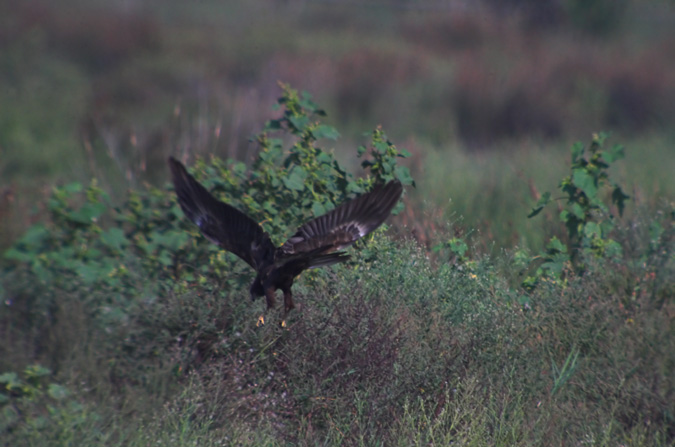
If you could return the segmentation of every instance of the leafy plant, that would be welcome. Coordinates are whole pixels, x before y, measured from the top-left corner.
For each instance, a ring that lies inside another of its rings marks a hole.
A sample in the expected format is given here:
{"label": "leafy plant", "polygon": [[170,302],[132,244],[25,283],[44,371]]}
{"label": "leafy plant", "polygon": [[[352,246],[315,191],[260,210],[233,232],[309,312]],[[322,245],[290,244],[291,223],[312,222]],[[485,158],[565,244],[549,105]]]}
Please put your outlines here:
{"label": "leafy plant", "polygon": [[[560,220],[564,223],[567,233],[566,243],[555,237],[551,238],[544,253],[532,261],[539,265],[534,276],[528,277],[523,284],[528,288],[532,288],[540,277],[547,276],[561,280],[568,265],[577,273],[581,273],[585,270],[584,259],[590,256],[605,258],[616,258],[622,254],[622,247],[612,236],[612,232],[615,227],[615,214],[607,203],[604,192],[609,191],[611,204],[615,206],[620,217],[624,213],[625,203],[629,198],[618,184],[611,181],[608,170],[611,164],[624,157],[624,148],[617,144],[606,150],[603,149],[608,135],[604,133],[594,134],[591,144],[587,149],[581,142],[574,143],[571,150],[572,162],[571,173],[561,181],[560,187],[565,205],[559,215]],[[533,217],[537,215],[554,200],[550,192],[545,192],[527,217]]]}
{"label": "leafy plant", "polygon": [[97,415],[89,411],[73,397],[71,391],[58,383],[50,381],[51,371],[43,366],[39,365],[30,365],[20,374],[13,372],[0,373],[0,434],[18,431],[28,438],[38,440],[45,431],[59,440],[71,439],[75,430],[81,425],[93,423],[97,420]]}
{"label": "leafy plant", "polygon": [[[198,228],[185,219],[170,187],[132,190],[120,206],[114,208],[95,180],[86,188],[77,183],[54,188],[48,204],[50,221],[32,226],[4,255],[6,279],[0,293],[32,315],[34,325],[39,328],[49,322],[59,305],[55,290],[69,291],[86,305],[89,312],[109,329],[123,325],[136,315],[146,313],[145,306],[170,293],[179,294],[194,286],[221,294],[236,294],[250,283],[250,270],[232,254],[223,251],[200,236]],[[358,149],[366,176],[358,179],[338,163],[332,152],[321,147],[318,142],[327,139],[336,139],[340,133],[320,120],[325,114],[306,93],[302,94],[282,83],[282,94],[277,103],[279,117],[268,121],[255,139],[259,149],[249,168],[243,161],[198,160],[193,172],[214,194],[253,217],[280,243],[303,221],[326,212],[345,200],[370,188],[374,184],[398,178],[403,184],[414,184],[408,169],[397,163],[409,153],[395,147],[380,128],[374,130],[369,144]],[[33,291],[17,290],[11,285],[19,275],[25,275],[22,284],[31,284]],[[170,334],[182,330],[171,324]]]}
{"label": "leafy plant", "polygon": [[[332,127],[322,123],[319,118],[326,115],[306,93],[300,95],[288,86],[281,83],[282,95],[277,104],[282,112],[281,117],[267,122],[262,132],[254,138],[260,149],[249,171],[243,162],[230,161],[226,163],[214,159],[210,166],[204,161],[197,162],[196,175],[219,196],[243,210],[260,222],[271,236],[286,235],[304,220],[323,214],[350,197],[365,192],[374,184],[396,179],[407,185],[415,184],[407,168],[398,164],[398,159],[411,156],[407,151],[397,149],[387,138],[383,130],[378,128],[373,131],[369,146],[360,146],[356,154],[363,159],[362,167],[370,174],[366,177],[358,179],[341,166],[331,152],[318,146],[319,139],[337,139],[339,133]],[[290,135],[292,139],[291,147],[285,148],[284,144]],[[395,215],[402,208],[401,204],[394,211]]]}
{"label": "leafy plant", "polygon": [[442,261],[450,261],[456,264],[463,264],[467,262],[469,258],[467,255],[468,250],[468,246],[464,239],[458,237],[454,237],[446,241],[437,244],[432,247],[432,252],[438,255]]}

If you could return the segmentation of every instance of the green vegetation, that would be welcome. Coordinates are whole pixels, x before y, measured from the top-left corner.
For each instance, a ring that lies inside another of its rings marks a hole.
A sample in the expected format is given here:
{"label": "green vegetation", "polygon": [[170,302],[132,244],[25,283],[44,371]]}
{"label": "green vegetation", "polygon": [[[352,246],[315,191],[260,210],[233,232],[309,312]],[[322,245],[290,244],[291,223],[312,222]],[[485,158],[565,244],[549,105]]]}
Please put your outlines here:
{"label": "green vegetation", "polygon": [[[667,2],[627,0],[481,0],[456,9],[435,1],[338,2],[167,0],[158,8],[136,2],[64,0],[58,3],[33,0],[0,4],[0,444],[14,446],[104,446],[473,445],[666,446],[675,444],[675,161],[673,156],[675,111],[674,9]],[[406,195],[389,224],[351,249],[351,262],[304,274],[294,286],[297,305],[285,327],[255,325],[265,303],[249,301],[250,269],[233,255],[216,249],[184,218],[168,183],[167,155],[193,162],[190,171],[216,195],[255,217],[272,235],[287,236],[298,224],[381,181],[398,177],[406,186]],[[311,98],[283,84],[271,121],[269,107],[279,95],[279,79],[308,90],[332,113],[328,119]]]}
{"label": "green vegetation", "polygon": [[633,198],[638,187],[646,200],[672,199],[675,193],[672,127],[675,117],[675,65],[672,56],[674,10],[663,1],[609,0],[579,1],[483,0],[465,8],[442,7],[436,2],[378,2],[371,4],[252,0],[234,5],[212,0],[191,4],[169,0],[159,8],[124,5],[96,0],[66,0],[56,5],[38,0],[29,0],[17,5],[0,5],[3,32],[0,50],[0,214],[8,224],[0,227],[0,248],[5,249],[32,223],[49,213],[43,206],[54,183],[87,182],[94,176],[116,205],[122,202],[128,187],[137,188],[147,182],[159,187],[167,176],[162,167],[168,155],[214,155],[250,163],[253,147],[248,141],[266,118],[280,79],[308,90],[331,112],[331,124],[341,129],[342,137],[335,145],[336,155],[345,166],[354,169],[354,147],[364,144],[362,133],[382,123],[391,138],[411,151],[409,163],[414,175],[435,180],[420,184],[420,194],[411,195],[419,235],[431,225],[422,216],[429,212],[442,223],[452,221],[486,237],[472,245],[487,253],[519,245],[540,251],[552,229],[512,211],[530,205],[530,182],[549,192],[561,176],[570,143],[605,128],[630,149],[630,175],[616,177]]}
{"label": "green vegetation", "polygon": [[[95,181],[85,188],[76,183],[53,189],[48,205],[50,218],[33,226],[5,252],[0,315],[0,425],[3,441],[15,446],[57,445],[430,445],[670,445],[675,439],[675,339],[673,332],[675,268],[675,209],[666,205],[623,222],[616,216],[609,228],[601,188],[609,179],[605,169],[622,154],[620,148],[603,149],[604,137],[597,136],[585,154],[583,144],[574,145],[572,174],[560,183],[576,221],[568,230],[570,247],[579,249],[563,281],[541,274],[524,302],[518,276],[528,253],[521,250],[490,258],[472,252],[463,237],[455,236],[438,245],[433,257],[415,240],[388,237],[380,230],[352,250],[354,261],[301,276],[295,292],[301,307],[289,317],[287,328],[255,325],[263,303],[248,301],[247,285],[252,273],[233,256],[217,249],[186,222],[168,187],[131,190],[125,202],[116,208]],[[260,149],[250,168],[238,161],[200,160],[193,171],[214,193],[250,213],[276,234],[288,234],[297,223],[364,189],[373,181],[395,178],[412,185],[410,173],[397,163],[409,154],[393,145],[379,127],[372,133],[370,143],[356,151],[368,176],[357,180],[319,143],[338,136],[337,130],[319,121],[324,113],[308,98],[283,85],[278,118],[269,121],[256,139]],[[597,251],[599,241],[622,249]],[[595,223],[605,228],[600,233],[585,230]],[[626,197],[616,193],[609,196],[620,204]]]}
{"label": "green vegetation", "polygon": [[[608,169],[613,162],[624,157],[624,148],[618,144],[607,150],[602,150],[607,138],[606,134],[595,135],[588,151],[590,156],[586,158],[584,145],[579,142],[572,147],[572,159],[571,174],[562,180],[560,188],[566,199],[565,208],[560,213],[560,219],[566,230],[566,244],[554,236],[547,244],[545,253],[536,260],[540,264],[534,276],[527,277],[524,283],[527,288],[535,287],[538,278],[544,277],[564,280],[564,270],[570,267],[574,269],[576,274],[584,274],[586,266],[583,261],[589,257],[610,258],[619,258],[622,253],[621,245],[610,236],[615,228],[615,216],[603,200],[602,189],[610,189],[611,204],[616,207],[619,216],[623,215],[626,202],[629,198],[618,184],[610,184]],[[527,217],[535,217],[553,200],[550,192],[545,192]]]}

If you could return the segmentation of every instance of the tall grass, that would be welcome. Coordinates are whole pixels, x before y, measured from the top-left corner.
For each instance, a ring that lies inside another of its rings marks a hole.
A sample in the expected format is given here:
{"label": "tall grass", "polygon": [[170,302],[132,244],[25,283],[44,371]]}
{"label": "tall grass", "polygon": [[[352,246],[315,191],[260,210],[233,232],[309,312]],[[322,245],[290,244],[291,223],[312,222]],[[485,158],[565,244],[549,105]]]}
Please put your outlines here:
{"label": "tall grass", "polygon": [[[551,235],[559,234],[563,229],[555,210],[532,219],[526,218],[531,208],[543,192],[556,190],[562,178],[568,174],[569,146],[534,143],[509,143],[504,147],[498,146],[487,152],[466,152],[452,146],[433,151],[428,151],[416,176],[424,175],[428,181],[420,183],[419,196],[424,198],[426,210],[442,210],[444,219],[452,221],[465,234],[472,234],[480,251],[496,253],[501,249],[518,246],[539,251]],[[675,160],[664,155],[669,151],[669,143],[660,137],[623,141],[617,136],[611,136],[610,143],[620,141],[626,148],[626,160],[615,164],[611,169],[613,178],[625,187],[632,199],[627,203],[626,218],[630,219],[645,208],[654,208],[675,198],[675,183],[668,173],[675,170]]]}
{"label": "tall grass", "polygon": [[[158,166],[168,153],[219,153],[250,160],[248,138],[268,115],[280,78],[313,91],[347,129],[337,149],[361,145],[361,132],[382,122],[396,142],[407,141],[419,190],[410,194],[414,208],[395,240],[381,234],[354,250],[354,262],[303,276],[296,285],[298,307],[282,329],[273,311],[264,326],[256,325],[264,304],[248,301],[246,267],[221,268],[219,280],[174,284],[162,273],[145,274],[133,267],[158,262],[159,253],[119,255],[113,266],[124,280],[114,287],[94,286],[56,264],[46,280],[31,274],[29,262],[0,278],[0,440],[11,446],[64,445],[238,445],[593,445],[666,446],[675,443],[675,389],[673,183],[672,133],[666,128],[673,111],[673,66],[661,53],[669,50],[669,10],[662,21],[628,16],[616,35],[570,38],[564,24],[547,31],[512,16],[502,21],[489,14],[372,9],[290,3],[285,7],[256,1],[242,10],[207,2],[187,11],[181,2],[161,15],[128,16],[118,11],[87,9],[86,26],[74,24],[68,6],[30,5],[1,7],[9,36],[1,55],[0,164],[0,247],[8,246],[32,223],[41,219],[54,179],[85,180],[93,173],[118,202],[123,190],[146,182],[163,183],[166,176]],[[554,190],[565,172],[570,143],[599,128],[622,129],[615,137],[627,147],[627,157],[612,173],[632,197],[625,218],[615,226],[624,257],[612,260],[589,260],[583,277],[568,271],[561,282],[543,281],[523,300],[520,247],[535,251],[561,230],[555,210],[532,220],[525,218],[540,192]],[[467,240],[473,252],[453,262],[429,254],[430,245],[457,237]],[[162,234],[159,207],[169,208],[166,197],[136,204],[155,230]],[[67,253],[91,250],[74,224],[72,237],[85,242],[66,247]]]}
{"label": "tall grass", "polygon": [[[51,445],[102,443],[106,445],[426,445],[430,443],[474,445],[590,444],[601,445],[668,445],[675,435],[673,366],[675,347],[672,334],[673,234],[661,237],[643,262],[599,263],[583,278],[572,278],[565,287],[551,283],[538,288],[526,309],[517,304],[516,294],[499,276],[489,258],[462,269],[449,265],[433,266],[416,244],[377,237],[366,250],[356,251],[355,263],[303,277],[296,292],[301,307],[282,330],[271,320],[261,328],[255,325],[262,303],[249,303],[245,290],[231,290],[226,294],[199,287],[143,302],[124,323],[103,328],[78,294],[60,292],[49,315],[35,315],[40,327],[32,327],[17,293],[50,293],[41,287],[17,281],[7,287],[17,301],[2,309],[3,347],[0,370],[21,372],[23,366],[38,361],[55,372],[49,379],[68,388],[77,407],[39,395],[11,401],[21,414],[2,435],[13,445],[38,445],[50,438]],[[625,236],[649,245],[649,235],[634,231],[640,224],[627,227]],[[45,408],[50,410],[38,429],[33,422]]]}
{"label": "tall grass", "polygon": [[[668,151],[673,141],[667,126],[672,120],[675,71],[668,57],[672,17],[670,9],[628,2],[627,14],[611,34],[592,36],[583,30],[583,13],[575,9],[574,18],[559,11],[557,26],[538,27],[525,16],[537,10],[528,3],[521,10],[525,15],[497,13],[489,8],[455,10],[429,5],[429,10],[410,10],[381,5],[368,8],[354,5],[314,3],[281,6],[264,1],[249,2],[239,8],[210,1],[187,9],[181,2],[169,2],[162,12],[120,10],[109,4],[73,1],[55,7],[35,1],[4,9],[7,37],[2,56],[0,126],[2,198],[0,212],[10,223],[0,230],[0,245],[6,247],[30,221],[34,207],[39,212],[46,186],[64,178],[83,181],[94,175],[119,198],[130,184],[136,186],[147,180],[158,185],[165,177],[155,166],[176,150],[227,155],[246,160],[253,149],[247,141],[269,113],[281,80],[311,91],[328,110],[345,137],[337,147],[349,154],[362,142],[361,134],[381,123],[396,142],[416,139],[422,152],[445,151],[448,160],[459,151],[482,150],[527,176],[530,166],[520,160],[563,147],[599,129],[621,132],[621,140],[659,139],[663,164],[651,164],[669,179]],[[503,228],[489,230],[503,247],[523,240],[512,232],[506,216],[477,216],[484,222],[503,222]],[[542,141],[528,155],[518,150],[534,136]],[[509,152],[516,163],[494,154],[495,148]],[[517,186],[504,179],[501,188]],[[460,212],[469,220],[474,213]],[[514,223],[517,231],[527,226]]]}

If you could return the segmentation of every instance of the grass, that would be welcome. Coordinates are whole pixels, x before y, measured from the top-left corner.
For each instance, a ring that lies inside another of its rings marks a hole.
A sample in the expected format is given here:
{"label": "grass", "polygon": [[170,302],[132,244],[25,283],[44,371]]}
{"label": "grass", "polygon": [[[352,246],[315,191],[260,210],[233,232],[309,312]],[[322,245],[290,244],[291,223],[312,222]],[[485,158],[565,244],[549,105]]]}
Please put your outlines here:
{"label": "grass", "polygon": [[[35,333],[19,326],[17,316],[26,311],[20,301],[2,310],[4,349],[0,371],[21,371],[23,365],[38,361],[55,372],[48,379],[68,388],[77,406],[42,395],[11,399],[21,416],[3,436],[14,445],[40,445],[48,438],[52,445],[168,445],[376,445],[417,445],[459,443],[463,445],[528,445],[546,443],[561,445],[668,445],[675,435],[672,416],[675,388],[671,372],[675,353],[671,319],[673,267],[672,258],[654,271],[647,264],[623,263],[611,266],[600,263],[587,278],[572,279],[566,288],[552,284],[537,291],[527,310],[516,304],[514,293],[498,275],[491,260],[484,259],[466,270],[445,266],[434,267],[415,243],[378,238],[354,264],[307,276],[295,291],[302,308],[291,316],[288,329],[280,329],[271,321],[261,328],[255,325],[261,302],[247,303],[245,290],[223,293],[198,289],[169,293],[164,299],[147,301],[123,324],[103,329],[82,300],[72,293],[56,293],[56,307]],[[40,429],[33,428],[39,414],[47,415]],[[29,284],[14,284],[11,290],[32,290]],[[672,240],[661,248],[672,251]]]}
{"label": "grass", "polygon": [[[425,210],[443,210],[442,220],[451,221],[465,234],[473,234],[477,249],[483,252],[494,253],[517,246],[539,251],[552,234],[558,234],[562,229],[555,210],[530,220],[527,215],[542,192],[557,190],[560,180],[568,174],[569,146],[534,143],[513,145],[507,142],[504,147],[491,152],[468,153],[453,147],[445,147],[426,154],[416,176],[424,175],[428,181],[421,183],[417,194],[425,199]],[[666,157],[669,145],[662,136],[645,137],[644,139],[623,141],[617,136],[612,136],[607,144],[622,144],[626,149],[626,159],[611,168],[611,174],[617,183],[623,186],[631,197],[626,210],[626,217],[630,218],[645,208],[653,209],[675,197],[675,183],[668,173],[675,169],[672,157]]]}
{"label": "grass", "polygon": [[[381,123],[396,141],[423,137],[425,150],[455,144],[466,149],[502,147],[501,139],[521,141],[535,135],[566,143],[600,129],[627,131],[623,138],[640,138],[651,132],[663,133],[669,142],[668,123],[672,121],[673,67],[663,55],[668,52],[670,11],[645,10],[639,2],[633,6],[642,14],[629,14],[616,34],[601,38],[578,37],[573,23],[533,33],[516,18],[492,17],[488,11],[409,11],[377,6],[354,9],[353,5],[308,5],[284,8],[257,1],[237,9],[209,1],[189,9],[174,1],[161,13],[126,14],[99,2],[72,2],[56,9],[36,1],[5,12],[10,45],[3,47],[2,102],[7,104],[0,122],[10,124],[0,132],[1,143],[11,157],[1,165],[7,183],[27,176],[44,184],[66,176],[101,174],[114,178],[112,187],[121,189],[106,152],[135,135],[138,145],[124,150],[166,154],[176,149],[166,142],[158,148],[151,137],[166,131],[176,105],[183,112],[183,121],[227,131],[228,137],[211,146],[200,145],[196,151],[244,155],[248,137],[268,115],[280,80],[313,92],[333,115],[350,148],[360,143],[360,134]],[[85,141],[90,142],[98,163],[92,167],[91,154],[75,149]],[[74,25],[71,8],[77,8],[84,20]],[[157,182],[148,169],[140,178]]]}
{"label": "grass", "polygon": [[[675,443],[675,389],[673,183],[672,131],[673,68],[661,53],[668,50],[670,16],[656,5],[644,14],[632,14],[614,36],[570,38],[568,24],[550,31],[524,26],[518,17],[497,21],[488,14],[369,9],[319,5],[273,9],[264,1],[245,9],[221,9],[206,1],[190,9],[177,4],[161,13],[127,17],[119,12],[95,10],[88,1],[89,28],[68,25],[69,9],[33,4],[2,13],[10,38],[2,50],[0,128],[0,218],[0,247],[9,247],[32,223],[46,221],[47,192],[55,184],[96,177],[118,205],[129,187],[166,182],[166,173],[159,168],[168,153],[222,153],[246,160],[250,153],[246,140],[268,116],[279,78],[311,91],[344,133],[336,148],[348,168],[363,131],[383,123],[393,140],[412,152],[411,167],[419,189],[410,192],[408,214],[396,219],[398,240],[381,235],[354,252],[354,263],[303,275],[294,288],[299,305],[282,330],[273,311],[266,326],[255,326],[264,304],[248,300],[246,267],[222,270],[217,280],[177,285],[164,270],[143,274],[150,257],[129,252],[118,258],[127,271],[122,289],[89,284],[56,268],[52,279],[40,282],[27,265],[0,277],[0,436],[9,446],[65,445],[238,445],[529,445],[666,446]],[[612,167],[612,177],[633,197],[613,236],[625,248],[622,259],[589,261],[587,274],[541,284],[525,298],[521,287],[524,253],[537,253],[546,240],[562,231],[555,211],[527,220],[527,215],[538,194],[555,189],[568,168],[570,143],[600,129],[617,130],[610,141],[626,145],[627,158]],[[468,241],[471,250],[464,259],[431,254],[428,247],[455,238]],[[138,202],[149,217],[159,213],[158,201]],[[111,22],[125,32],[106,34]],[[50,371],[35,375],[36,363]],[[629,14],[642,4],[629,2]],[[70,248],[87,251],[87,242]]]}

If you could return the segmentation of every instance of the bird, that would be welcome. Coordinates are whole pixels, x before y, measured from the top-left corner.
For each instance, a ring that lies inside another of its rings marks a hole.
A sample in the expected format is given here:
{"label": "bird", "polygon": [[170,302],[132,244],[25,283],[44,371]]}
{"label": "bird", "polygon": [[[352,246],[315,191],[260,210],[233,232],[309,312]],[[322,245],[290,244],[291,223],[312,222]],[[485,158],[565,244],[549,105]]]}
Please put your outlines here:
{"label": "bird", "polygon": [[[217,199],[189,173],[183,164],[171,156],[168,161],[175,191],[181,208],[188,219],[198,226],[204,237],[226,250],[233,253],[250,265],[257,273],[249,290],[251,299],[265,296],[268,311],[275,307],[277,290],[282,290],[284,299],[284,319],[281,324],[285,327],[285,317],[295,307],[291,290],[294,281],[304,270],[322,267],[346,261],[351,257],[343,250],[378,228],[387,218],[401,197],[403,186],[398,180],[393,180],[342,204],[332,210],[301,225],[294,234],[279,247],[275,246],[270,237],[257,222],[236,208]],[[264,317],[260,316],[259,323],[264,323]]]}

